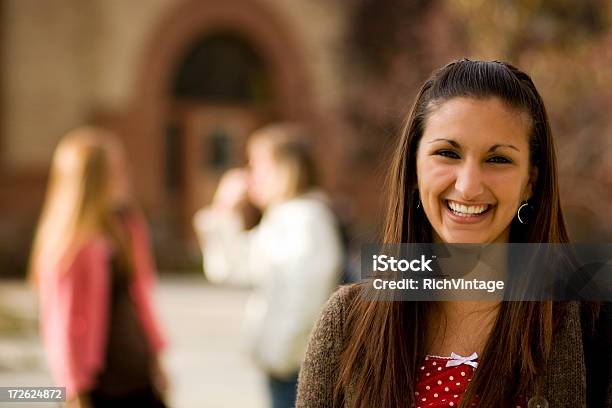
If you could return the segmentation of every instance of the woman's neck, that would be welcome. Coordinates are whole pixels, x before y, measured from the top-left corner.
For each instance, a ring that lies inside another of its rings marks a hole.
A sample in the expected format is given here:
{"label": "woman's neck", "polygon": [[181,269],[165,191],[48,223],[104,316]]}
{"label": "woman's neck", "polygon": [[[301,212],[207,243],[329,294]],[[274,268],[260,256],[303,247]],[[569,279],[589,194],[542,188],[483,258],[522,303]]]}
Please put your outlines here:
{"label": "woman's neck", "polygon": [[438,303],[428,324],[426,354],[446,356],[453,352],[462,355],[469,355],[474,352],[482,353],[494,324],[499,310],[499,302],[491,301],[448,301]]}

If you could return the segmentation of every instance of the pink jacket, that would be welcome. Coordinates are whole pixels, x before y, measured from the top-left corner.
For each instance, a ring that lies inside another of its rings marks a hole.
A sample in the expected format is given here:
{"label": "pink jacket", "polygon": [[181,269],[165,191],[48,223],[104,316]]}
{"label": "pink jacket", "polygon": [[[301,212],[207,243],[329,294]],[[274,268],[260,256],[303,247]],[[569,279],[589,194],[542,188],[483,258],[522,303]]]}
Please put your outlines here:
{"label": "pink jacket", "polygon": [[[72,398],[78,393],[92,388],[97,374],[102,370],[105,359],[110,293],[110,260],[111,250],[107,241],[100,238],[87,242],[78,252],[68,271],[46,270],[39,274],[40,316],[42,337],[52,375],[59,386],[66,386],[68,398]],[[135,272],[130,293],[153,352],[157,353],[164,347],[165,342],[155,319],[150,298],[150,293],[155,280],[154,265],[150,252],[147,230],[143,220],[135,216],[128,224],[133,250]]]}

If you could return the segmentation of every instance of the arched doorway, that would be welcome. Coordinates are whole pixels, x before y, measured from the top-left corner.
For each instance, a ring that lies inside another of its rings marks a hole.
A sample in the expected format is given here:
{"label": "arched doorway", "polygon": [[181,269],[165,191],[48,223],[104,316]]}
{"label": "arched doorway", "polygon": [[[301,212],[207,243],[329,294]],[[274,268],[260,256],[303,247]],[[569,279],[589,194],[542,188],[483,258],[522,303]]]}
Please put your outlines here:
{"label": "arched doorway", "polygon": [[176,7],[156,29],[145,55],[132,105],[122,127],[126,145],[132,157],[138,192],[151,218],[158,247],[164,249],[157,254],[162,268],[177,268],[185,259],[196,260],[193,242],[189,244],[190,219],[194,211],[209,200],[218,178],[225,168],[243,164],[244,138],[251,131],[269,120],[313,120],[316,115],[301,49],[288,23],[268,7],[251,0],[188,0]]}
{"label": "arched doorway", "polygon": [[230,168],[244,166],[245,139],[251,132],[265,123],[278,119],[280,115],[275,108],[275,96],[271,85],[272,79],[263,58],[244,38],[232,32],[219,32],[209,34],[196,40],[185,54],[175,72],[171,93],[172,99],[165,138],[166,168],[165,176],[167,193],[171,201],[180,205],[171,207],[178,228],[176,232],[185,239],[192,237],[191,218],[202,205],[210,203],[221,175]]}

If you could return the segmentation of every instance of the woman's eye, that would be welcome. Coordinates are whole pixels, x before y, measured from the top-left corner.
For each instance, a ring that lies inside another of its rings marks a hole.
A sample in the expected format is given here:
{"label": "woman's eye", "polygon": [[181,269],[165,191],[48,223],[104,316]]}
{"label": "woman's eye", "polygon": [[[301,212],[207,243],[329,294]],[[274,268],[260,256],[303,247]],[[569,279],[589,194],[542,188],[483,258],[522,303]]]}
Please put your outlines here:
{"label": "woman's eye", "polygon": [[455,159],[459,159],[460,157],[456,152],[449,150],[440,150],[442,151],[437,151],[435,154],[440,156]]}
{"label": "woman's eye", "polygon": [[511,160],[503,156],[494,156],[487,159],[487,162],[494,163],[511,163]]}

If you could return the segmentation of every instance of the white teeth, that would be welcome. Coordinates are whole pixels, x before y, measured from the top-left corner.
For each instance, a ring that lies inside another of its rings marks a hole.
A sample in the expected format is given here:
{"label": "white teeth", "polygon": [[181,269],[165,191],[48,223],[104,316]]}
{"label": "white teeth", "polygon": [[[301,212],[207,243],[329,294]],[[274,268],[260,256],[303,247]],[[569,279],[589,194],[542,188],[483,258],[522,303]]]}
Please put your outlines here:
{"label": "white teeth", "polygon": [[488,205],[467,206],[451,201],[447,201],[449,207],[454,213],[458,215],[465,216],[482,213],[488,209]]}

